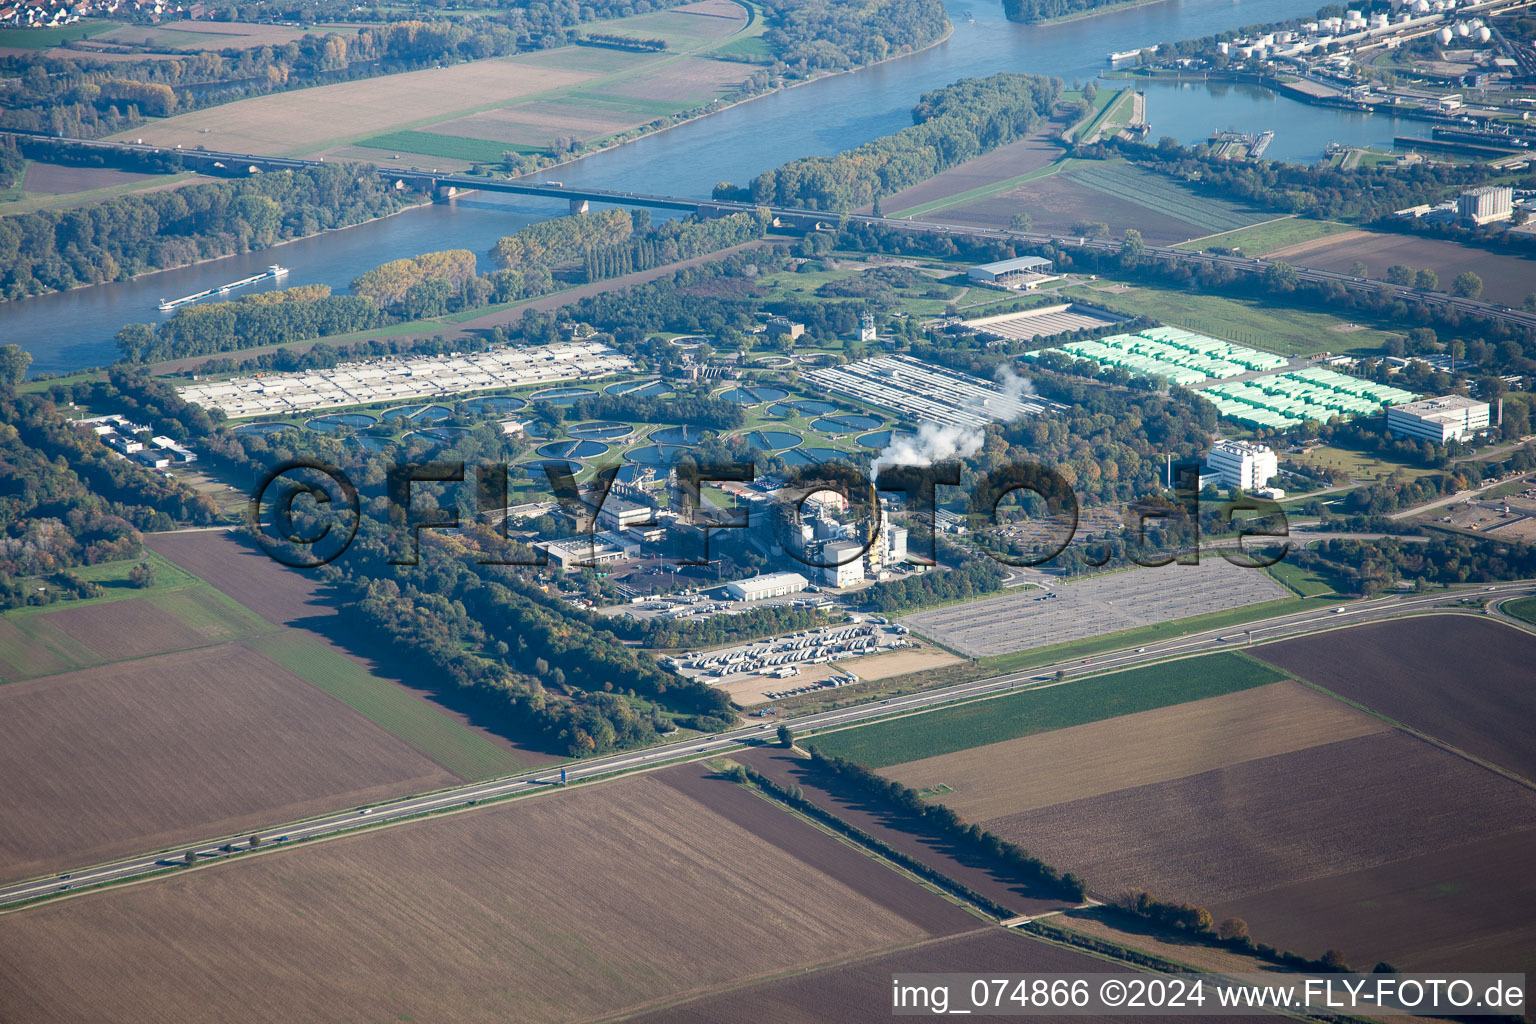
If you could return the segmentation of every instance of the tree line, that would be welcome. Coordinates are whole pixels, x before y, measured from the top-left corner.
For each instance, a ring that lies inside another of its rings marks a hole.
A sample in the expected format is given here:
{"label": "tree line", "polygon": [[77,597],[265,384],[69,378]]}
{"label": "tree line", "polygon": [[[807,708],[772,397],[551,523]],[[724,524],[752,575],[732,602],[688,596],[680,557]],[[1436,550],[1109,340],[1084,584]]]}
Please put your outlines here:
{"label": "tree line", "polygon": [[326,230],[358,224],[396,211],[411,202],[361,164],[328,164],[280,174],[267,174],[236,180],[194,184],[171,190],[116,197],[80,209],[43,211],[0,217],[0,297],[7,299],[126,279],[139,274],[266,247]]}
{"label": "tree line", "polygon": [[762,238],[768,227],[767,216],[751,213],[739,213],[720,217],[694,217],[671,219],[647,226],[638,234],[625,241],[589,248],[584,257],[584,274],[587,281],[597,281],[692,258]]}
{"label": "tree line", "polygon": [[247,296],[235,300],[184,306],[157,327],[146,324],[128,324],[115,336],[122,359],[128,362],[149,362],[306,340],[382,326],[387,318],[371,298],[353,295],[331,296],[329,286],[313,285]]}
{"label": "tree line", "polygon": [[1048,116],[1061,91],[1061,80],[1014,73],[1002,73],[985,78],[967,80],[924,94],[912,112],[913,126],[833,156],[800,158],[757,176],[750,188],[751,201],[771,205],[834,211],[848,211],[916,184],[954,166],[1013,141],[1033,130],[1042,118]]}
{"label": "tree line", "polygon": [[982,857],[1031,887],[1039,887],[1051,895],[1073,900],[1081,900],[1088,888],[1076,874],[1062,872],[1017,846],[976,825],[968,825],[946,804],[926,800],[915,790],[848,759],[825,754],[811,745],[812,767],[855,791],[861,796],[877,801],[926,830],[953,843],[962,850]]}
{"label": "tree line", "polygon": [[1003,9],[1007,20],[1019,23],[1034,23],[1095,10],[1101,7],[1118,5],[1126,0],[1003,0]]}
{"label": "tree line", "polygon": [[604,46],[617,49],[645,52],[659,52],[668,49],[667,40],[660,38],[641,38],[620,34],[586,32],[574,41],[581,45]]}
{"label": "tree line", "polygon": [[768,28],[763,37],[778,61],[775,69],[798,79],[825,72],[850,69],[920,49],[940,39],[951,28],[941,0],[896,0],[870,5],[850,5],[827,0],[766,0],[761,4]]}

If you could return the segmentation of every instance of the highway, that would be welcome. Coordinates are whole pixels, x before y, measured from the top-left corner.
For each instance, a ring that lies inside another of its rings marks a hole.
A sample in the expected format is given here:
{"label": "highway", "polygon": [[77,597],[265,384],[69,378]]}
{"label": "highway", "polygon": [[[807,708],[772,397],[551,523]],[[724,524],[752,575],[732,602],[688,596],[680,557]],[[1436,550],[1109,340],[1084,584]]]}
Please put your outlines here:
{"label": "highway", "polygon": [[[764,208],[782,222],[808,227],[842,220],[925,234],[946,234],[1111,253],[1120,251],[1120,241],[953,225],[794,208],[762,207],[758,204],[570,186],[547,180],[535,181],[441,173],[430,170],[379,165],[376,171],[387,179],[409,181],[422,188],[457,188],[515,194],[576,202],[588,202],[723,214],[753,211]],[[1449,308],[1465,314],[1487,317],[1523,328],[1536,329],[1536,313],[1437,291],[1424,291],[1379,280],[1299,266],[1293,268],[1300,282],[1333,283],[1351,291],[1381,291],[1407,302]],[[252,166],[267,172],[324,165],[320,161],[185,149],[170,150],[138,144],[57,138],[40,133],[0,132],[20,140],[46,138],[90,149],[119,150],[140,153],[174,153],[186,163],[216,174],[239,175]],[[1265,274],[1276,261],[1183,250],[1167,246],[1145,245],[1144,257],[1226,268],[1241,275]]]}
{"label": "highway", "polygon": [[[732,752],[773,739],[770,727],[787,723],[799,736],[889,716],[921,713],[952,702],[1012,691],[1070,684],[1075,678],[1167,659],[1236,648],[1250,642],[1266,642],[1329,628],[1388,618],[1474,598],[1492,600],[1536,591],[1536,579],[1485,586],[1400,595],[1281,615],[1247,624],[1195,633],[1140,647],[1084,658],[1076,657],[1022,671],[851,707],[750,724],[719,734],[564,765],[570,783],[670,762]],[[434,812],[467,807],[483,801],[536,792],[560,784],[559,766],[350,810],[257,831],[264,849]],[[185,851],[193,851],[201,862],[225,857],[220,847],[230,842],[236,851],[248,849],[248,833],[237,840],[227,837],[186,844],[169,853],[141,855],[0,887],[0,907],[88,886],[129,880],[180,864]]]}

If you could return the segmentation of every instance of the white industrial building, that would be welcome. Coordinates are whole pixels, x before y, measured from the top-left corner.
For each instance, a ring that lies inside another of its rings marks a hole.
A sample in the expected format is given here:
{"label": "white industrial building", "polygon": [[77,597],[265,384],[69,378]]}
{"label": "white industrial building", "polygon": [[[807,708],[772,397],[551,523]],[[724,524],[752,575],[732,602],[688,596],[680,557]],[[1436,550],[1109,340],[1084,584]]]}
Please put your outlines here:
{"label": "white industrial building", "polygon": [[1452,440],[1465,440],[1490,426],[1490,405],[1456,394],[1387,407],[1387,429],[1395,436],[1429,440],[1442,444]]}
{"label": "white industrial building", "polygon": [[543,548],[552,564],[566,572],[576,569],[605,565],[637,557],[640,552],[640,544],[633,538],[610,531],[584,537],[577,537],[554,541],[543,542],[534,546]]}
{"label": "white industrial building", "polygon": [[820,546],[820,563],[824,566],[821,570],[824,582],[830,586],[839,588],[863,581],[865,574],[863,551],[866,544],[853,540],[830,540]]}
{"label": "white industrial building", "polygon": [[625,530],[630,528],[651,525],[656,519],[657,511],[654,507],[626,498],[614,496],[611,492],[603,502],[596,516],[599,525],[610,530]]}
{"label": "white industrial building", "polygon": [[1053,265],[1050,260],[1039,257],[1019,257],[987,264],[972,266],[967,273],[969,279],[976,282],[996,285],[1009,288],[1030,289],[1057,277],[1050,274]]}
{"label": "white industrial building", "polygon": [[1277,454],[1267,446],[1240,440],[1222,440],[1215,443],[1206,459],[1206,465],[1220,486],[1238,488],[1250,493],[1263,489],[1278,472]]}
{"label": "white industrial building", "polygon": [[809,582],[802,574],[793,572],[776,572],[733,582],[726,585],[725,590],[728,595],[735,600],[744,602],[769,599],[803,591]]}
{"label": "white industrial building", "polygon": [[1513,210],[1513,189],[1509,186],[1483,186],[1461,193],[1457,200],[1457,214],[1460,219],[1471,224],[1480,225],[1510,220]]}

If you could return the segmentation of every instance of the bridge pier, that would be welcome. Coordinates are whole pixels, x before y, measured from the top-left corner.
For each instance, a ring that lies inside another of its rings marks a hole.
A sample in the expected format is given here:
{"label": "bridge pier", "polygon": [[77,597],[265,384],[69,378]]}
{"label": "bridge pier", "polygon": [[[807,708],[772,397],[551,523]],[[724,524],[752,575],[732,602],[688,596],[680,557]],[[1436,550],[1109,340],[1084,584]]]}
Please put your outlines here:
{"label": "bridge pier", "polygon": [[585,214],[589,212],[589,204],[587,200],[583,199],[571,199],[569,202],[569,212],[572,214]]}

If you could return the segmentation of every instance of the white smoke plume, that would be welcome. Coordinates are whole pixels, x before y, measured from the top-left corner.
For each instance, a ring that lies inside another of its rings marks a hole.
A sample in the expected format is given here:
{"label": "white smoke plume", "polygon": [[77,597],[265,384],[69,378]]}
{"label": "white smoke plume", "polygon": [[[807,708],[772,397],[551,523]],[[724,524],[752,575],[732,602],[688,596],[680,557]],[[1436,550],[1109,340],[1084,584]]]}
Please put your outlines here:
{"label": "white smoke plume", "polygon": [[1032,383],[1026,378],[1018,374],[1013,369],[1007,362],[1000,364],[995,374],[995,378],[1002,387],[1005,396],[1014,401],[1022,401],[1025,396],[1033,396],[1037,393]]}
{"label": "white smoke plume", "polygon": [[[980,450],[984,441],[984,431],[979,427],[963,425],[943,425],[924,421],[916,434],[895,436],[890,443],[872,463],[871,477],[877,479],[882,466],[926,466],[951,458],[972,456]],[[1035,394],[1035,389],[1028,379],[1016,373],[1005,361],[998,367],[995,378],[1001,386],[1003,395],[1012,404]],[[988,402],[973,401],[964,406],[967,411],[992,420],[1001,419],[999,407]]]}
{"label": "white smoke plume", "polygon": [[985,437],[978,427],[960,425],[942,425],[932,422],[923,422],[915,435],[901,435],[893,437],[892,441],[873,462],[871,475],[877,478],[882,466],[925,466],[954,457],[969,457],[979,451]]}

